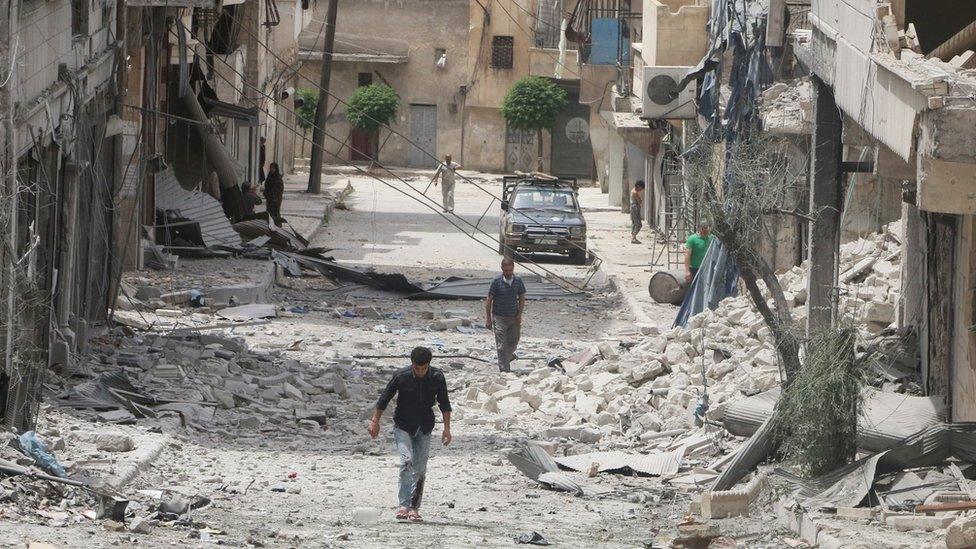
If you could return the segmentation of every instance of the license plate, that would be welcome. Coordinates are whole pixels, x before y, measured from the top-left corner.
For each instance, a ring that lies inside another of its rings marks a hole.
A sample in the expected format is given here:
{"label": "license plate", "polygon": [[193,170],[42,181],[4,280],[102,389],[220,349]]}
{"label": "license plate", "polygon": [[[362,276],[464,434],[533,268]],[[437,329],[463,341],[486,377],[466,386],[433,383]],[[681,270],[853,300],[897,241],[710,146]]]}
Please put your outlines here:
{"label": "license plate", "polygon": [[557,239],[553,238],[545,238],[541,239],[538,239],[538,243],[542,245],[553,245],[557,244]]}

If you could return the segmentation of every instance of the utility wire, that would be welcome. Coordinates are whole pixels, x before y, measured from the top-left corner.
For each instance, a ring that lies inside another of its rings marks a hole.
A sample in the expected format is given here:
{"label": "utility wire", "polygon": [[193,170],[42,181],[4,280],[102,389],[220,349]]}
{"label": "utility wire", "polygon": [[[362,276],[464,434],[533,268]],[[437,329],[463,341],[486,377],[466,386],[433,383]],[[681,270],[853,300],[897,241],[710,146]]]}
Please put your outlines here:
{"label": "utility wire", "polygon": [[[430,159],[438,163],[441,161],[437,157],[431,154],[428,150],[393,128],[386,123],[367,116],[368,119],[391,132],[391,134],[395,135],[403,139],[408,143],[419,150]],[[288,63],[282,58],[265,44],[261,39],[232,15],[230,15],[231,19],[250,35],[263,48],[278,61],[282,63]],[[325,90],[320,87],[318,83],[313,81],[308,77],[298,73],[301,78],[309,82],[322,93],[326,93],[330,97],[337,103],[333,106],[333,110],[340,104],[348,108],[350,104],[339,97],[329,90]],[[475,181],[459,173],[455,172],[461,179],[495,199],[501,201],[501,198]],[[512,210],[524,216],[530,221],[540,225],[549,234],[556,236],[543,222],[535,218],[530,214],[520,209],[513,208]],[[242,82],[247,82],[239,72],[228,64],[222,59],[219,59],[233,71],[242,77]],[[582,251],[589,253],[587,249],[575,243],[570,242],[571,246]],[[592,254],[595,259],[593,265],[597,266],[603,261],[596,254]],[[262,95],[275,102],[275,100],[260,90],[256,90]],[[378,161],[374,159],[373,161],[380,165]],[[191,35],[195,37],[192,32],[188,31]],[[251,87],[256,89],[252,84]],[[353,150],[351,146],[349,150]]]}
{"label": "utility wire", "polygon": [[[438,211],[437,204],[400,176],[374,159],[357,149],[376,165],[400,181],[419,196],[423,196],[424,200],[412,195],[401,189],[357,166],[349,165],[364,176],[374,179],[419,203],[425,207],[433,211],[456,228],[467,234],[466,230],[452,219]],[[556,279],[577,290],[586,290],[580,286],[531,260],[526,260],[519,263],[529,263]],[[308,138],[267,110],[259,107],[264,113],[276,122],[280,123],[296,136],[307,142]],[[491,240],[501,244],[502,242],[456,214],[451,214],[456,218],[476,231],[488,236]],[[253,90],[273,101],[273,99],[255,86],[247,82],[243,74],[237,72],[235,68],[227,64],[228,68],[242,77],[242,82]],[[323,130],[324,135],[340,144],[340,149],[348,147],[351,151],[356,149]],[[324,147],[319,147],[323,153],[342,161],[341,157],[334,153],[330,152]],[[228,78],[218,73],[214,74],[229,84],[234,85]],[[492,249],[491,245],[472,237],[472,239],[486,247]],[[527,267],[529,271],[542,277],[541,274]],[[286,111],[295,114],[291,110],[284,107]],[[218,55],[214,57],[223,61]]]}

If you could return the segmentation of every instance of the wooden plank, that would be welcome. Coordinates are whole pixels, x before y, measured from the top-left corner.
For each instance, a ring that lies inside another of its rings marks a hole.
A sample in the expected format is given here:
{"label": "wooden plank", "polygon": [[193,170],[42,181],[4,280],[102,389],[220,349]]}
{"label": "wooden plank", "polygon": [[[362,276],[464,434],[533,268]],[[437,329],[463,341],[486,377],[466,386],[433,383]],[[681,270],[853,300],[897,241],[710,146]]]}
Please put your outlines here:
{"label": "wooden plank", "polygon": [[940,160],[920,155],[917,189],[917,204],[919,209],[924,211],[965,215],[976,214],[976,165],[972,164]]}
{"label": "wooden plank", "polygon": [[976,509],[976,501],[966,501],[964,502],[952,502],[923,505],[917,505],[915,509],[916,513],[922,513],[946,511],[951,511]]}

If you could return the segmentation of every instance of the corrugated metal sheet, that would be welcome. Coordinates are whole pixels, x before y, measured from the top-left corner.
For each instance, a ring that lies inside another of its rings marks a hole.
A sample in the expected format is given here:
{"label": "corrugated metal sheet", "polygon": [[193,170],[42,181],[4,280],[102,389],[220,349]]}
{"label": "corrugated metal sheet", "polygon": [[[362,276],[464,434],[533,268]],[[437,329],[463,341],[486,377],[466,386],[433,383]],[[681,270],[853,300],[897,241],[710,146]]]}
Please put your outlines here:
{"label": "corrugated metal sheet", "polygon": [[167,168],[156,175],[155,192],[155,203],[157,209],[178,211],[181,216],[199,223],[203,239],[206,246],[240,246],[242,242],[239,234],[235,231],[230,222],[226,217],[220,202],[208,195],[199,191],[188,191],[182,188],[171,169]]}
{"label": "corrugated metal sheet", "polygon": [[798,487],[795,499],[806,508],[841,507],[855,507],[862,501],[873,486],[876,475],[895,471],[939,465],[951,456],[967,463],[976,462],[976,423],[953,423],[933,426],[906,439],[893,448],[862,459],[835,471],[811,480],[805,480],[779,470],[775,473]]}
{"label": "corrugated metal sheet", "polygon": [[683,448],[669,452],[650,454],[636,454],[617,451],[592,453],[556,458],[556,463],[563,467],[582,472],[587,471],[593,463],[597,463],[599,472],[633,472],[641,474],[654,476],[673,475],[678,472],[683,452]]}
{"label": "corrugated metal sheet", "polygon": [[[891,447],[907,437],[945,420],[945,406],[943,398],[938,396],[923,397],[884,392],[869,387],[864,389],[859,430],[859,448],[868,451],[880,451]],[[780,394],[781,389],[777,388],[736,402],[727,408],[723,422],[726,429],[737,436],[751,436],[771,414]]]}

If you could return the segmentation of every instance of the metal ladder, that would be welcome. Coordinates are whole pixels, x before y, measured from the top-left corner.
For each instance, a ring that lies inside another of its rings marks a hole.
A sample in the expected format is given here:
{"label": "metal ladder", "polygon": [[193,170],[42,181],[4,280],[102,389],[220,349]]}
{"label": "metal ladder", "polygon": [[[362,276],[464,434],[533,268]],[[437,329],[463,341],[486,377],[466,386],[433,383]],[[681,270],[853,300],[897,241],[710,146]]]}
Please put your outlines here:
{"label": "metal ladder", "polygon": [[689,235],[695,232],[699,216],[698,205],[694,203],[686,187],[682,172],[681,161],[674,156],[665,160],[663,168],[665,197],[664,226],[664,245],[661,253],[666,255],[668,271],[684,267],[685,249],[684,245]]}

